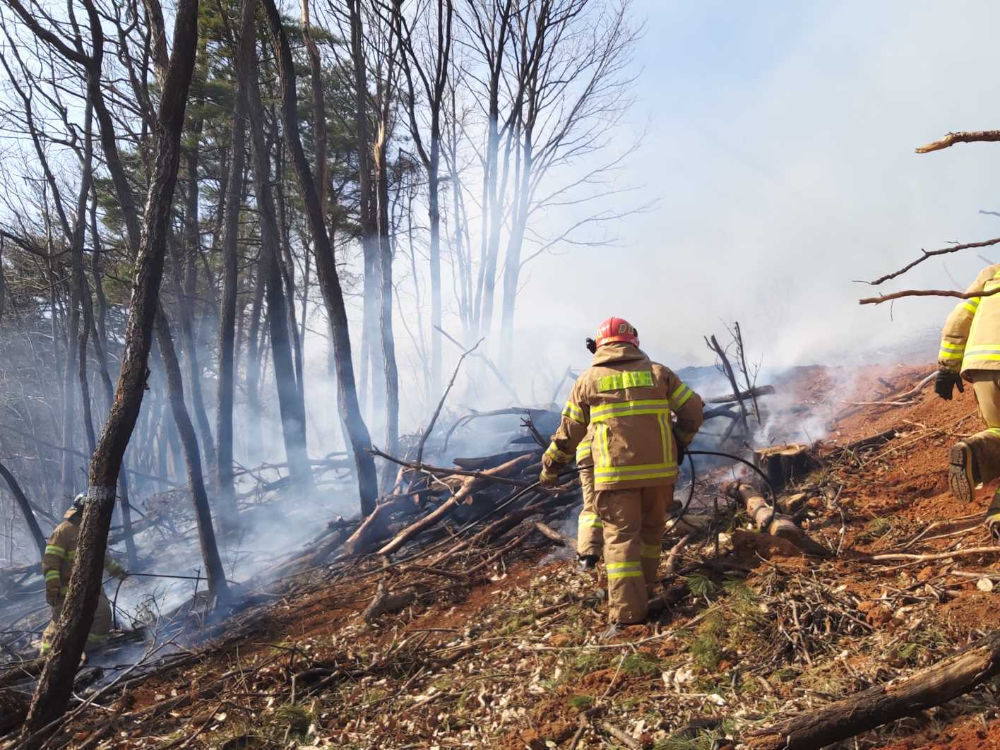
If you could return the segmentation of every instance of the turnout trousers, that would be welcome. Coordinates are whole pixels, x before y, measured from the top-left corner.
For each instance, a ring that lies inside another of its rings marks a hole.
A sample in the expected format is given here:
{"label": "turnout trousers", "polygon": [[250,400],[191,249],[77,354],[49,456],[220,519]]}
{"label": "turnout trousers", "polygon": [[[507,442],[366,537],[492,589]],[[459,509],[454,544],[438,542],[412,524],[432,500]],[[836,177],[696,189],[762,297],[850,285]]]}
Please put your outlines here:
{"label": "turnout trousers", "polygon": [[[101,647],[107,642],[112,624],[112,616],[110,604],[103,590],[100,591],[93,622],[85,647],[85,653],[89,653]],[[46,656],[50,651],[57,627],[63,604],[61,599],[56,605],[51,607],[51,620],[43,632],[40,651],[42,656]]]}
{"label": "turnout trousers", "polygon": [[[972,383],[980,415],[987,428],[964,440],[972,452],[980,479],[984,484],[1000,477],[1000,371],[988,370],[972,370],[966,374]],[[995,494],[991,502],[988,514],[1000,512],[1000,494]]]}
{"label": "turnout trousers", "polygon": [[673,501],[674,485],[600,491],[595,492],[595,506],[599,517],[603,524],[604,558],[608,578],[609,614],[611,620],[620,624],[633,624],[643,622],[648,615],[648,606],[657,578],[666,514]]}
{"label": "turnout trousers", "polygon": [[594,488],[593,469],[589,467],[581,470],[579,474],[583,497],[583,507],[579,517],[577,548],[578,557],[591,556],[600,557],[603,550],[603,523],[596,510],[596,493]]}

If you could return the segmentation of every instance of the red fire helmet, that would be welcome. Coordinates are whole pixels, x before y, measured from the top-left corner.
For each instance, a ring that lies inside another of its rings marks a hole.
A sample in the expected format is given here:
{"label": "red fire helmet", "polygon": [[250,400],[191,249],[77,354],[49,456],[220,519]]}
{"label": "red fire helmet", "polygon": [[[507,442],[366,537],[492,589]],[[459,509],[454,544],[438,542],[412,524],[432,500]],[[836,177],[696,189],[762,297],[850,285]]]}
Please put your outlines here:
{"label": "red fire helmet", "polygon": [[639,343],[638,333],[634,327],[624,319],[616,317],[611,317],[601,324],[598,331],[596,342],[598,347],[615,342],[623,342],[638,347]]}

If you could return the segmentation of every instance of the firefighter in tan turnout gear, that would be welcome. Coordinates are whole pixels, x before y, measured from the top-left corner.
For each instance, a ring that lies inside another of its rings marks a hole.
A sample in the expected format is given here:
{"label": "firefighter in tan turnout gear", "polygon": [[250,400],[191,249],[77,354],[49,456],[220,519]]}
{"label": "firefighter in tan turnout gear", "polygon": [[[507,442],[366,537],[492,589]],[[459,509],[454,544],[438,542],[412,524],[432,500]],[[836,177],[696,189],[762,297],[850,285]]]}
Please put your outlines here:
{"label": "firefighter in tan turnout gear", "polygon": [[[46,589],[46,600],[51,609],[51,619],[42,636],[41,655],[47,655],[50,649],[67,591],[75,557],[83,511],[84,495],[79,495],[64,516],[64,520],[57,526],[48,540],[43,559],[42,566]],[[91,628],[85,648],[85,653],[100,647],[107,641],[111,629],[112,617],[110,603],[101,589]],[[122,579],[126,576],[125,570],[109,556],[105,561],[106,571],[113,576]]]}
{"label": "firefighter in tan turnout gear", "polygon": [[[963,380],[972,384],[978,407],[986,429],[953,445],[949,451],[949,484],[954,496],[966,502],[973,501],[976,486],[1000,477],[1000,296],[986,295],[961,300],[948,317],[943,330],[935,390],[943,399],[951,400],[955,387],[964,392]],[[988,293],[1000,287],[1000,263],[984,269],[967,291],[971,294]],[[1000,490],[993,497],[986,514],[986,523],[995,537],[1000,535]]]}
{"label": "firefighter in tan turnout gear", "polygon": [[650,596],[656,579],[667,509],[673,504],[673,490],[678,477],[677,443],[688,446],[703,422],[703,401],[667,367],[649,360],[640,350],[635,329],[625,320],[613,317],[600,326],[591,367],[575,381],[559,427],[542,460],[541,484],[554,486],[563,467],[574,459],[577,447],[591,434],[596,516],[602,525],[612,627],[646,621]]}

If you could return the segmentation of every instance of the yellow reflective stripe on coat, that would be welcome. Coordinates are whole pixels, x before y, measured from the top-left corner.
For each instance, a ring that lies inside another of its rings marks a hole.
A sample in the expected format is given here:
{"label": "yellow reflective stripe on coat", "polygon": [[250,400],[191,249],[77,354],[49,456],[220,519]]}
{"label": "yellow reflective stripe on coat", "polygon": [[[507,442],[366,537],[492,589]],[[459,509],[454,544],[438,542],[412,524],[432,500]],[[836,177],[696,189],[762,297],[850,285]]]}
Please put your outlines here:
{"label": "yellow reflective stripe on coat", "polygon": [[599,392],[606,392],[631,388],[646,387],[653,387],[653,375],[652,371],[627,371],[602,377],[598,380],[598,388]]}
{"label": "yellow reflective stripe on coat", "polygon": [[986,431],[990,433],[994,436],[996,437],[1000,437],[1000,428],[988,428]]}
{"label": "yellow reflective stripe on coat", "polygon": [[596,513],[585,511],[579,515],[579,526],[585,528],[603,528],[603,523],[597,515]]}
{"label": "yellow reflective stripe on coat", "polygon": [[545,453],[545,455],[554,461],[562,464],[567,463],[573,460],[574,456],[560,450],[555,443],[551,443]]}
{"label": "yellow reflective stripe on coat", "polygon": [[977,297],[976,298],[972,298],[963,302],[960,306],[965,310],[972,314],[976,313],[980,303],[981,298]]}
{"label": "yellow reflective stripe on coat", "polygon": [[609,580],[632,577],[642,577],[643,573],[640,561],[632,561],[619,563],[609,562],[606,565]]}
{"label": "yellow reflective stripe on coat", "polygon": [[965,350],[965,345],[953,343],[942,339],[939,355],[939,359],[944,360],[962,360]]}
{"label": "yellow reflective stripe on coat", "polygon": [[584,460],[590,457],[591,453],[592,440],[585,440],[578,445],[575,458],[577,462]]}
{"label": "yellow reflective stripe on coat", "polygon": [[56,545],[48,544],[45,548],[45,555],[52,554],[65,559],[67,556],[66,550],[61,547]]}
{"label": "yellow reflective stripe on coat", "polygon": [[640,548],[640,556],[646,558],[659,558],[662,550],[661,545],[652,545],[642,544]]}
{"label": "yellow reflective stripe on coat", "polygon": [[45,580],[48,581],[52,580],[56,580],[60,578],[60,570],[50,570],[45,572]]}
{"label": "yellow reflective stripe on coat", "polygon": [[686,384],[681,383],[671,396],[669,401],[671,408],[675,411],[680,408],[690,399],[694,392]]}
{"label": "yellow reflective stripe on coat", "polygon": [[653,399],[651,400],[635,400],[601,405],[592,407],[591,412],[591,418],[594,423],[609,419],[630,416],[670,414],[670,401],[661,399]]}
{"label": "yellow reflective stripe on coat", "polygon": [[966,363],[980,361],[1000,361],[1000,344],[991,344],[989,345],[980,345],[967,347],[964,353],[964,359]]}
{"label": "yellow reflective stripe on coat", "polygon": [[562,413],[562,416],[581,424],[586,424],[585,415],[580,407],[568,401]]}
{"label": "yellow reflective stripe on coat", "polygon": [[619,482],[672,478],[678,476],[678,468],[676,463],[664,465],[652,465],[625,467],[604,467],[595,469],[595,483],[604,484]]}

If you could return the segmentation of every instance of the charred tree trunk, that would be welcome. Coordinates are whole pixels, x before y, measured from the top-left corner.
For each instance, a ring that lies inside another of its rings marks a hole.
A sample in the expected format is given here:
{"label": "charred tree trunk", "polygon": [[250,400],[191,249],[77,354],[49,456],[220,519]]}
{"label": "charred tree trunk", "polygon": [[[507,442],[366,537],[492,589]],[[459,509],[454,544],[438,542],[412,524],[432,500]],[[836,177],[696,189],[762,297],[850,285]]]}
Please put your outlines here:
{"label": "charred tree trunk", "polygon": [[[62,445],[69,446],[75,444],[76,389],[73,385],[78,352],[79,326],[79,307],[75,292],[70,297],[70,308],[67,320],[65,378],[63,386],[64,397],[62,431]],[[75,493],[75,462],[71,454],[64,453],[62,459],[61,486],[65,498],[72,499]]]}
{"label": "charred tree trunk", "polygon": [[19,484],[13,475],[4,464],[0,463],[0,475],[6,483],[13,498],[24,518],[26,524],[39,553],[39,560],[44,555],[46,544],[46,539],[41,530],[27,498]]}
{"label": "charred tree trunk", "polygon": [[319,281],[327,308],[335,350],[339,407],[347,425],[357,467],[361,510],[365,516],[374,510],[377,497],[377,480],[369,433],[358,404],[346,310],[338,273],[310,167],[302,146],[299,130],[294,65],[290,47],[278,12],[273,0],[263,0],[270,28],[281,81],[284,134],[298,179],[313,235]]}
{"label": "charred tree trunk", "polygon": [[385,381],[385,360],[376,343],[381,337],[379,272],[381,264],[376,189],[373,183],[372,144],[368,111],[367,73],[364,52],[364,33],[359,0],[348,0],[351,35],[351,58],[354,83],[355,117],[355,132],[358,163],[360,214],[364,263],[364,293],[362,358],[362,404],[366,402],[369,361],[371,365],[372,416],[379,413],[377,394]]}
{"label": "charred tree trunk", "polygon": [[[191,403],[202,441],[206,462],[214,473],[217,462],[214,440],[211,433],[201,387],[202,374],[197,349],[192,310],[196,288],[196,275],[191,263],[192,253],[198,252],[196,248],[189,245],[198,235],[197,225],[192,231],[189,215],[192,210],[197,212],[197,187],[192,187],[189,178],[187,205],[185,213],[185,256],[173,243],[173,290],[177,299],[178,316],[191,389]],[[188,170],[197,169],[197,156],[192,157],[190,151],[186,159]]]}
{"label": "charred tree trunk", "polygon": [[[163,270],[168,221],[176,183],[186,102],[194,65],[198,28],[198,0],[179,0],[176,11],[173,54],[165,76],[157,118],[157,156],[147,198],[141,238],[137,246],[136,267],[116,398],[91,461],[88,497],[81,526],[76,562],[50,655],[38,683],[22,735],[22,742],[63,714],[70,699],[73,683],[97,604],[118,477],[125,451],[139,415],[145,388],[147,363]],[[100,89],[101,59],[104,43],[101,17],[90,0],[85,0],[90,26],[93,58],[84,58],[88,71],[88,90]],[[113,125],[101,118],[102,142],[114,139]]]}
{"label": "charred tree trunk", "polygon": [[258,271],[255,276],[254,294],[250,312],[250,323],[248,331],[246,374],[247,382],[247,461],[253,465],[260,460],[262,453],[262,433],[261,422],[260,381],[261,364],[260,359],[260,323],[262,315],[265,284],[265,279],[258,262]]}
{"label": "charred tree trunk", "polygon": [[279,235],[270,180],[270,160],[263,130],[264,113],[258,82],[258,70],[255,53],[254,1],[245,0],[238,65],[238,96],[245,96],[250,127],[255,191],[260,214],[261,250],[259,272],[266,280],[267,314],[284,441],[290,475],[295,483],[308,489],[312,488],[312,474],[306,450],[305,412],[296,381],[289,335],[288,316],[279,258]]}
{"label": "charred tree trunk", "polygon": [[237,308],[239,222],[244,179],[245,155],[245,97],[237,95],[232,131],[232,150],[225,202],[223,253],[223,285],[220,312],[217,407],[217,475],[221,527],[226,531],[236,525],[236,506],[233,467],[234,462],[233,439],[234,388],[235,368],[234,364]]}
{"label": "charred tree trunk", "polygon": [[[386,389],[385,396],[385,440],[386,450],[393,455],[398,454],[399,382],[392,322],[393,294],[393,248],[390,233],[388,172],[387,168],[388,122],[392,69],[390,63],[389,82],[384,93],[385,100],[379,137],[376,142],[375,152],[379,238],[380,242],[379,267],[380,336]],[[387,464],[384,474],[385,484],[391,485],[393,467]]]}
{"label": "charred tree trunk", "polygon": [[[96,217],[97,195],[92,185],[90,208],[91,235],[95,251],[93,255],[92,270],[98,308],[95,316],[89,290],[86,286],[86,276],[84,281],[83,309],[86,323],[89,327],[104,393],[105,399],[109,412],[114,401],[114,390],[107,362],[108,343],[106,323],[108,302],[103,289],[100,264],[101,249]],[[119,511],[122,525],[128,563],[130,568],[135,568],[138,563],[137,552],[132,527],[130,497],[127,471],[128,461],[128,453],[123,458],[123,470],[119,472],[118,483]]]}
{"label": "charred tree trunk", "polygon": [[276,212],[276,220],[281,250],[280,261],[281,279],[285,290],[286,307],[297,392],[297,398],[300,404],[297,408],[305,414],[304,381],[304,335],[300,337],[295,306],[295,293],[294,260],[291,247],[290,228],[286,222],[286,210],[283,181],[285,171],[282,145],[275,116],[274,142],[276,179],[274,193]]}
{"label": "charred tree trunk", "polygon": [[165,368],[169,400],[185,457],[197,523],[201,550],[206,569],[207,581],[210,596],[216,604],[224,605],[228,599],[228,588],[216,540],[204,479],[197,438],[185,404],[181,370],[174,347],[167,317],[161,307],[156,319],[157,339]]}

